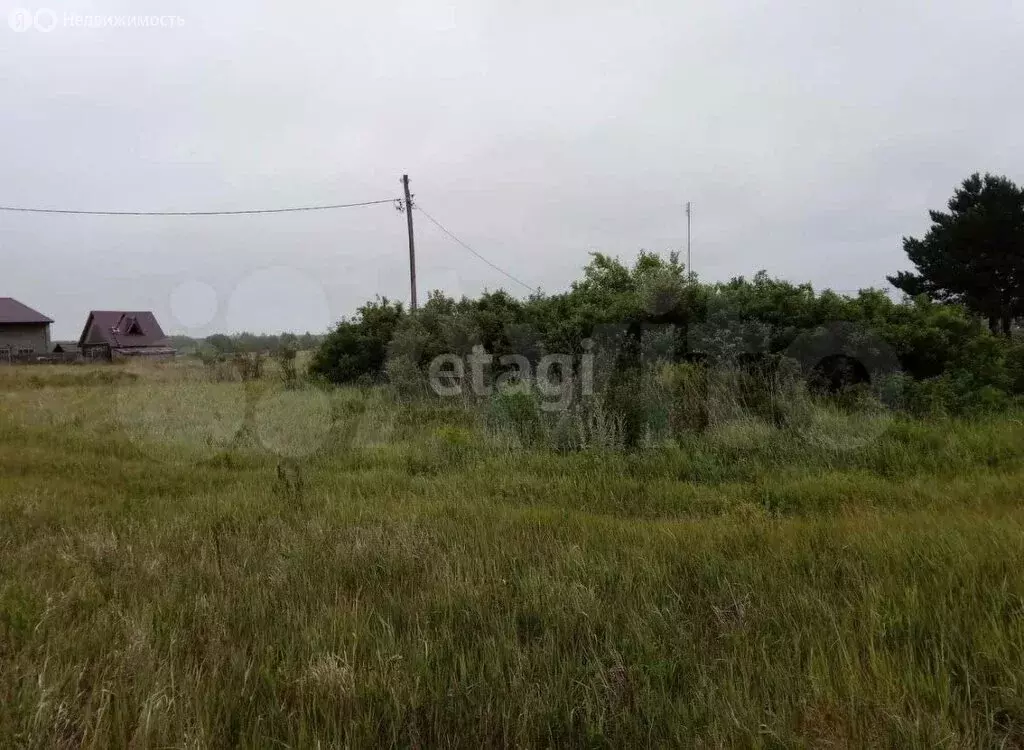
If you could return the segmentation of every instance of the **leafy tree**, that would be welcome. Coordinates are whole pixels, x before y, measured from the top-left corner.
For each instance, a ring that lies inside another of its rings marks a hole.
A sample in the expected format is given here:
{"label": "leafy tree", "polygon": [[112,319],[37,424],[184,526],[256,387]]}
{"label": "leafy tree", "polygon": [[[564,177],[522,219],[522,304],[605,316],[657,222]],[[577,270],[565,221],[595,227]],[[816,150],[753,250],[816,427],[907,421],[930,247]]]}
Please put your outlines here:
{"label": "leafy tree", "polygon": [[1013,319],[1024,315],[1024,191],[1006,177],[975,174],[962,183],[948,203],[949,212],[930,211],[932,226],[922,239],[905,237],[902,245],[918,273],[904,271],[888,278],[891,283],[911,296],[923,294],[936,301],[960,303],[988,319],[991,330],[1009,336]]}
{"label": "leafy tree", "polygon": [[[285,383],[288,388],[293,388],[297,385],[298,379],[297,366],[296,368],[297,348],[291,340],[282,344],[275,354],[281,368]],[[284,339],[287,333],[280,338]]]}
{"label": "leafy tree", "polygon": [[341,321],[325,339],[313,359],[309,369],[311,374],[322,376],[333,382],[350,382],[367,378],[373,379],[381,377],[384,372],[388,346],[399,324],[406,315],[402,303],[390,301],[386,298],[379,298],[359,308],[355,319]]}
{"label": "leafy tree", "polygon": [[214,348],[217,353],[222,354],[227,354],[235,351],[235,345],[231,338],[224,334],[215,334],[206,338],[206,343]]}

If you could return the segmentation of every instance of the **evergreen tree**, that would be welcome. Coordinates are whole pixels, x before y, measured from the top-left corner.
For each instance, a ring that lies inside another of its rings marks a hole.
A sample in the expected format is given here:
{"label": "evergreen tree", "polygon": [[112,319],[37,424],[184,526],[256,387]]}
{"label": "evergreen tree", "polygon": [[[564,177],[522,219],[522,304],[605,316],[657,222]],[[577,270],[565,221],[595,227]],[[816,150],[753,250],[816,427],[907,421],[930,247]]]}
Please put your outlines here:
{"label": "evergreen tree", "polygon": [[902,272],[888,278],[894,286],[913,296],[924,294],[935,301],[960,303],[988,319],[991,330],[1009,335],[1013,318],[1024,316],[1024,191],[1006,177],[975,174],[963,182],[948,204],[949,212],[930,211],[932,226],[922,239],[907,237],[903,240],[904,249],[918,273]]}

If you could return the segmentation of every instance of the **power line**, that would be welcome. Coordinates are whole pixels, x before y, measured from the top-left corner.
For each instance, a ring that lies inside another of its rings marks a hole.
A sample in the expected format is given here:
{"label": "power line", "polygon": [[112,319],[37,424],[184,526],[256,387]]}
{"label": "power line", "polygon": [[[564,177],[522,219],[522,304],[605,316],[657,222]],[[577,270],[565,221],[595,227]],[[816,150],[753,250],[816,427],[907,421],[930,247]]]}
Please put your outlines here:
{"label": "power line", "polygon": [[[377,200],[350,203],[303,206],[266,209],[256,209],[209,211],[134,211],[112,210],[86,210],[8,206],[0,206],[0,211],[42,214],[99,216],[153,216],[176,217],[209,216],[229,216],[286,213],[330,210],[368,206],[400,202],[400,199],[381,199]],[[538,288],[533,287],[492,262],[454,234],[417,204],[413,204],[427,219],[450,238],[469,252],[492,268],[531,292],[539,292]]]}
{"label": "power line", "polygon": [[495,264],[482,255],[469,245],[459,238],[423,209],[417,203],[412,206],[418,210],[431,222],[451,239],[492,268],[530,291],[531,293],[540,291],[539,289],[531,286]]}
{"label": "power line", "polygon": [[389,203],[394,203],[396,199],[383,199],[354,203],[305,206],[268,209],[255,209],[224,211],[98,211],[0,206],[0,211],[51,214],[109,216],[219,216],[265,214],[330,210],[375,205]]}

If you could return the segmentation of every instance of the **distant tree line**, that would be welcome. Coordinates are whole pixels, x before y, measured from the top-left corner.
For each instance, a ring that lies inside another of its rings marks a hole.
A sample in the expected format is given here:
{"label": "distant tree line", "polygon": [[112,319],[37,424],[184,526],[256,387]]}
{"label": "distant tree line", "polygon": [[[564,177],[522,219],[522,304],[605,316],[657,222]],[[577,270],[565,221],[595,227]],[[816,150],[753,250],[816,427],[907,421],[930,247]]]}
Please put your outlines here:
{"label": "distant tree line", "polygon": [[203,338],[194,338],[186,336],[170,336],[171,343],[178,351],[187,354],[200,354],[223,355],[245,353],[262,353],[275,354],[283,350],[303,351],[317,349],[326,336],[308,332],[301,334],[290,333],[274,334],[257,334],[244,332],[236,334],[216,334]]}

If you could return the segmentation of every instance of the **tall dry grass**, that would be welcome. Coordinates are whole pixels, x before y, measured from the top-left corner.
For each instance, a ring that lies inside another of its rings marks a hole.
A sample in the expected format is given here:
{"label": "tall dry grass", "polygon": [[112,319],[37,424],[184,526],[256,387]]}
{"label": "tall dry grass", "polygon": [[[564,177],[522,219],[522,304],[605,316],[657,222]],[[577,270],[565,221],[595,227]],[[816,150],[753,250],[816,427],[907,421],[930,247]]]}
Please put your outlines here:
{"label": "tall dry grass", "polygon": [[1024,425],[1014,417],[922,422],[891,416],[863,427],[864,441],[831,440],[867,415],[815,405],[814,421],[773,422],[770,413],[716,411],[699,429],[654,436],[642,450],[624,451],[612,439],[558,449],[558,421],[539,423],[536,441],[495,423],[497,406],[394,399],[377,389],[285,389],[277,383],[210,382],[201,368],[0,368],[0,747],[632,746],[1011,747],[1024,743]]}

